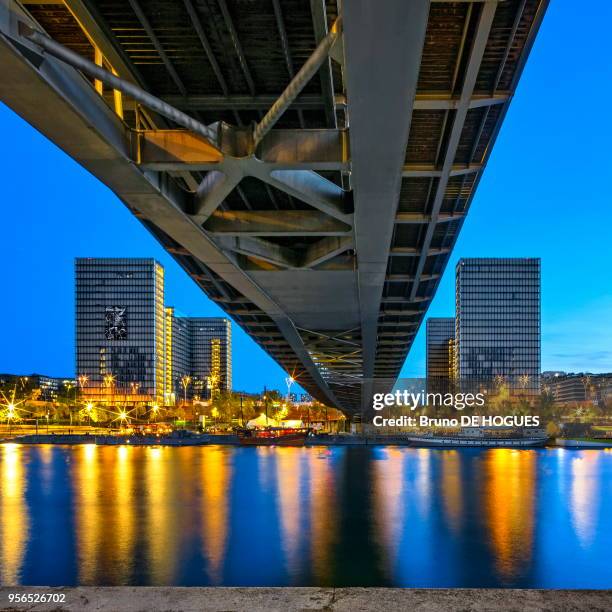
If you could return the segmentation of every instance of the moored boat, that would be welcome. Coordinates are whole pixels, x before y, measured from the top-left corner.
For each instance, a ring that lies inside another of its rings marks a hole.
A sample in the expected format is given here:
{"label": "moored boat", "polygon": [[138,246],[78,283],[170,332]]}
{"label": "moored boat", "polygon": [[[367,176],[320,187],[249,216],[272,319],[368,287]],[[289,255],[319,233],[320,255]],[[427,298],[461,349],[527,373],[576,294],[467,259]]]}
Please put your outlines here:
{"label": "moored boat", "polygon": [[510,448],[531,448],[544,446],[549,438],[543,430],[537,430],[531,433],[519,431],[498,431],[494,429],[467,428],[440,436],[432,433],[417,436],[408,436],[411,446],[447,448],[462,447]]}
{"label": "moored boat", "polygon": [[309,432],[308,428],[293,429],[293,428],[270,427],[263,429],[242,429],[237,431],[240,445],[251,446],[263,445],[300,446],[304,445]]}
{"label": "moored boat", "polygon": [[556,446],[567,448],[581,449],[598,448],[612,448],[612,438],[556,438],[555,443]]}

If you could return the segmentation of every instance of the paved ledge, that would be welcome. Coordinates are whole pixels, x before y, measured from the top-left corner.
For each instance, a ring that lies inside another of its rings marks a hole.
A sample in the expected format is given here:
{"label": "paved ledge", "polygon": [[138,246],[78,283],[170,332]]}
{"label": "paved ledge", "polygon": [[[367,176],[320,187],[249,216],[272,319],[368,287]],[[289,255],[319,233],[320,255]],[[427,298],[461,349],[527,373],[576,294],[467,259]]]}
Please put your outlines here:
{"label": "paved ledge", "polygon": [[[310,610],[348,612],[359,612],[404,610],[429,612],[466,611],[482,612],[495,610],[512,611],[549,611],[553,612],[573,611],[606,612],[612,609],[612,591],[484,589],[312,588],[243,588],[221,587],[217,588],[185,587],[78,587],[74,588],[38,587],[0,587],[0,611],[34,611],[149,612],[189,612],[193,611],[218,612],[304,612]],[[65,595],[65,603],[9,603],[10,593],[39,595],[46,594]]]}

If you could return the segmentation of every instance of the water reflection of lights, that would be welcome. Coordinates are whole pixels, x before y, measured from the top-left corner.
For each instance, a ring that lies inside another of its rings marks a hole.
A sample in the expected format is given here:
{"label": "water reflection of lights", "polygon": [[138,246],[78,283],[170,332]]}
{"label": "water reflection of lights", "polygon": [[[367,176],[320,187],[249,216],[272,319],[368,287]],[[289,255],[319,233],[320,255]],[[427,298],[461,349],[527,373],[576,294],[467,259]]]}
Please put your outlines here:
{"label": "water reflection of lights", "polygon": [[151,459],[158,460],[161,458],[161,448],[157,447],[152,447],[148,449],[147,449],[149,455]]}
{"label": "water reflection of lights", "polygon": [[316,453],[316,449],[312,448],[308,451],[310,509],[309,513],[310,523],[310,544],[313,576],[318,584],[329,583],[329,569],[332,564],[332,556],[333,546],[338,535],[336,530],[336,526],[339,519],[337,484],[337,473],[331,460],[321,461]]}
{"label": "water reflection of lights", "polygon": [[[34,447],[0,444],[0,584],[17,584],[33,576],[57,576],[83,584],[123,584],[132,581],[154,584],[222,584],[233,579],[247,582],[253,571],[248,539],[254,527],[267,529],[273,520],[272,539],[257,540],[271,551],[257,558],[271,563],[260,575],[294,584],[313,583],[326,585],[344,575],[352,561],[402,586],[469,585],[482,581],[507,586],[564,586],[563,580],[595,587],[606,578],[603,556],[610,519],[607,483],[612,472],[612,450],[585,451],[557,449],[534,451],[501,449],[476,451],[385,448],[365,449],[363,456],[339,447],[324,453],[318,448],[235,449],[226,447],[182,448],[124,446]],[[38,558],[39,539],[69,520],[74,530],[60,529],[53,537],[66,551],[49,570]],[[362,522],[374,556],[357,547],[354,533],[340,531],[352,512]],[[45,504],[47,470],[59,499],[72,499],[72,514],[67,518],[64,504]],[[248,497],[240,496],[237,465],[249,475]],[[584,563],[568,571],[561,550]],[[257,471],[266,470],[267,490],[260,488]],[[556,477],[561,470],[565,490],[557,490]],[[369,471],[361,475],[346,468],[358,465]],[[358,477],[366,480],[368,487],[355,488]],[[233,538],[243,527],[247,538]],[[70,482],[69,496],[60,488]],[[369,503],[356,507],[366,494]],[[535,514],[542,522],[536,533]]]}
{"label": "water reflection of lights", "polygon": [[96,584],[97,557],[102,541],[102,525],[99,514],[100,508],[98,500],[99,487],[100,483],[98,447],[93,444],[82,445],[78,451],[81,456],[74,462],[75,502],[75,509],[79,576],[79,584]]}
{"label": "water reflection of lights", "polygon": [[5,444],[0,446],[0,463],[1,467],[0,494],[0,584],[9,585],[19,585],[26,544],[29,537],[29,518],[25,495],[26,490],[24,460],[22,456],[22,447],[16,444]]}
{"label": "water reflection of lights", "polygon": [[533,538],[535,473],[536,451],[501,449],[489,450],[485,460],[485,472],[483,482],[483,493],[487,524],[490,533],[496,568],[503,581],[510,581],[525,567],[532,555]]}
{"label": "water reflection of lights", "polygon": [[274,482],[273,478],[274,470],[273,471],[275,455],[277,447],[272,447],[260,446],[256,448],[256,452],[258,467],[258,479],[260,488],[269,494],[273,492],[273,486]]}
{"label": "water reflection of lights", "polygon": [[446,450],[440,451],[441,467],[442,472],[441,477],[441,495],[446,516],[449,525],[454,532],[458,533],[461,527],[461,520],[463,508],[463,501],[461,477],[461,453],[456,450]]}
{"label": "water reflection of lights", "polygon": [[114,480],[114,498],[109,509],[112,513],[114,533],[112,538],[115,550],[115,561],[117,569],[124,576],[130,576],[134,563],[134,557],[133,553],[137,527],[136,518],[134,469],[135,465],[134,452],[141,449],[134,449],[128,446],[120,446],[117,450],[117,460],[112,476]]}
{"label": "water reflection of lights", "polygon": [[404,505],[403,501],[404,489],[404,464],[406,457],[406,452],[397,448],[378,449],[376,460],[372,463],[373,475],[373,487],[374,497],[373,501],[378,530],[382,537],[382,544],[389,552],[389,558],[391,562],[395,561],[400,541],[401,533],[404,523]]}
{"label": "water reflection of lights", "polygon": [[211,449],[202,463],[201,485],[202,505],[203,552],[208,562],[208,573],[213,584],[220,584],[222,580],[222,570],[225,557],[229,532],[229,493],[233,470],[230,453],[225,448]]}
{"label": "water reflection of lights", "polygon": [[580,451],[571,458],[571,482],[570,507],[573,526],[582,547],[588,547],[592,542],[596,532],[596,518],[598,514],[599,496],[599,482],[600,454],[598,450]]}
{"label": "water reflection of lights", "polygon": [[416,480],[415,484],[418,491],[417,504],[417,508],[423,519],[427,518],[430,508],[432,488],[431,469],[431,464],[433,453],[431,449],[422,448],[417,450],[416,467]]}
{"label": "water reflection of lights", "polygon": [[299,561],[300,529],[301,512],[303,503],[300,497],[300,484],[303,478],[302,467],[303,449],[285,448],[277,448],[276,466],[278,489],[278,498],[280,514],[282,539],[281,544],[286,559],[289,572],[296,567]]}
{"label": "water reflection of lights", "polygon": [[89,463],[95,458],[97,450],[97,446],[94,444],[87,444],[83,446],[85,459]]}
{"label": "water reflection of lights", "polygon": [[171,584],[173,579],[176,561],[176,541],[173,522],[173,518],[168,501],[175,493],[171,488],[171,480],[169,472],[169,465],[164,456],[169,451],[160,447],[145,448],[145,467],[146,499],[144,520],[147,534],[146,540],[149,552],[149,566],[153,584]]}

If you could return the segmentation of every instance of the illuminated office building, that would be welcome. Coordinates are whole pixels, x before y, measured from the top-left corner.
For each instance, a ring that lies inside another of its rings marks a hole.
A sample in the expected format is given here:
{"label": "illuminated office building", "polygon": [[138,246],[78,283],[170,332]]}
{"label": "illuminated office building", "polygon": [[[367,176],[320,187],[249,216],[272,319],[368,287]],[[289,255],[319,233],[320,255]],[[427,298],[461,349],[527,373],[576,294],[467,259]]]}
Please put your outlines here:
{"label": "illuminated office building", "polygon": [[455,329],[455,318],[428,318],[426,325],[426,368],[428,381],[439,380],[447,380],[453,377],[453,364]]}
{"label": "illuminated office building", "polygon": [[82,394],[90,400],[112,404],[145,402],[163,404],[167,394],[166,349],[164,293],[164,268],[153,259],[79,258],[75,261],[76,283],[76,372],[82,387]]}
{"label": "illuminated office building", "polygon": [[455,339],[456,345],[455,376],[462,380],[503,380],[514,389],[523,389],[527,392],[539,392],[540,353],[540,260],[533,258],[485,258],[479,259],[461,259],[456,266],[456,322]]}
{"label": "illuminated office building", "polygon": [[[191,399],[209,399],[213,393],[231,390],[232,382],[231,341],[231,322],[224,318],[194,317],[175,317],[173,324],[173,365],[176,397]],[[190,380],[186,390],[182,382],[184,376],[188,376]]]}
{"label": "illuminated office building", "polygon": [[231,390],[231,322],[226,318],[176,317],[173,308],[164,306],[164,268],[153,259],[83,259],[76,259],[76,368],[83,394],[88,400],[112,404],[139,403],[170,405],[181,399],[207,399],[216,391]]}

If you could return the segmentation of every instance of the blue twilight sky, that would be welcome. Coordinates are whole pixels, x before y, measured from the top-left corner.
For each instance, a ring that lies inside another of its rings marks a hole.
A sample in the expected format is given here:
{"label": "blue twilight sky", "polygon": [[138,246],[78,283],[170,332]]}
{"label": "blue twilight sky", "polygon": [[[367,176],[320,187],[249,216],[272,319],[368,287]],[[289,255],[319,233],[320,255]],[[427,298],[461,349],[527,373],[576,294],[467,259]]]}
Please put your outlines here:
{"label": "blue twilight sky", "polygon": [[[612,177],[612,120],[605,103],[612,98],[612,41],[608,29],[612,19],[612,4],[599,0],[584,10],[568,0],[552,1],[468,216],[428,316],[454,316],[454,266],[459,257],[542,257],[542,369],[612,371],[612,200],[609,184]],[[206,297],[109,190],[8,109],[0,104],[0,201],[2,205],[0,253],[4,299],[0,303],[0,319],[3,323],[0,345],[0,372],[39,373],[61,376],[74,374],[73,261],[75,256],[155,257],[166,267],[166,301],[184,315],[218,316],[223,313]],[[234,387],[258,392],[263,386],[284,388],[284,372],[236,326],[234,326]],[[402,372],[405,377],[424,375],[424,325],[419,333]]]}

